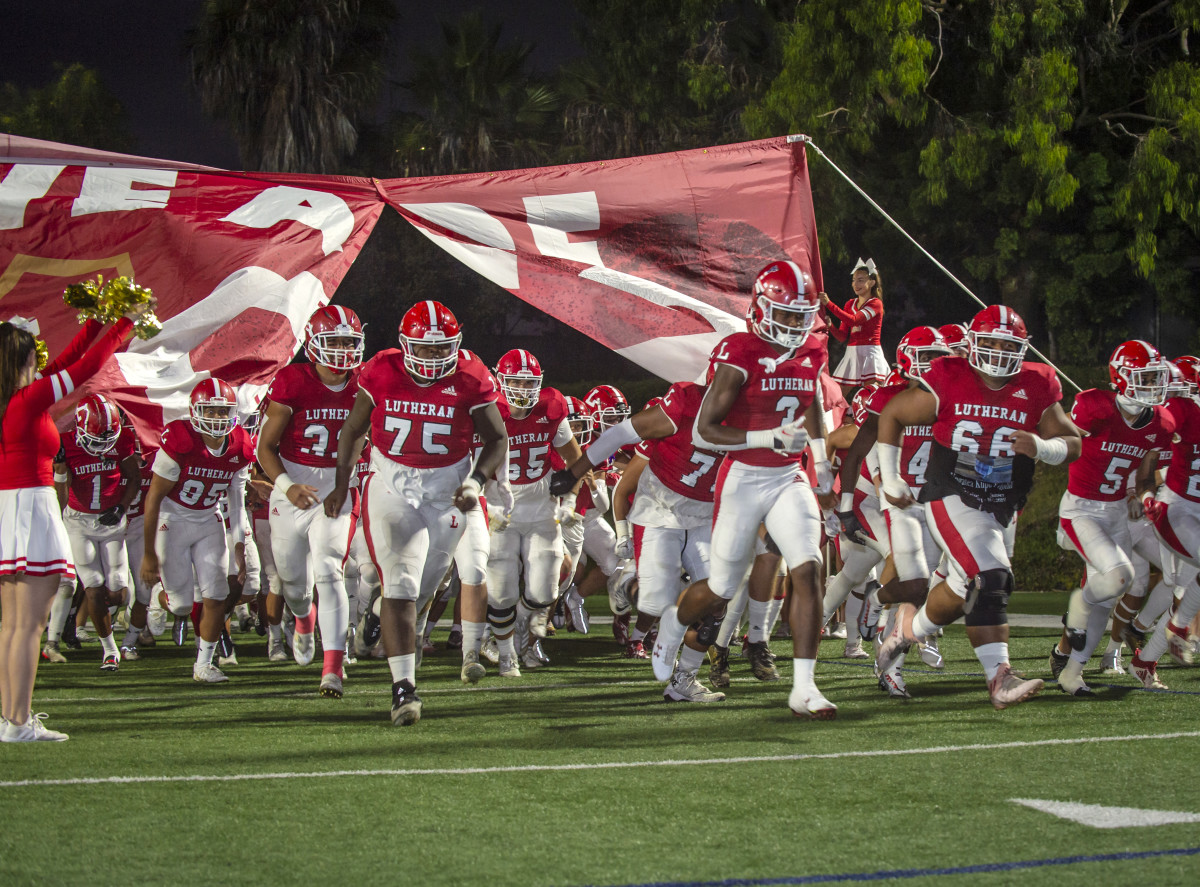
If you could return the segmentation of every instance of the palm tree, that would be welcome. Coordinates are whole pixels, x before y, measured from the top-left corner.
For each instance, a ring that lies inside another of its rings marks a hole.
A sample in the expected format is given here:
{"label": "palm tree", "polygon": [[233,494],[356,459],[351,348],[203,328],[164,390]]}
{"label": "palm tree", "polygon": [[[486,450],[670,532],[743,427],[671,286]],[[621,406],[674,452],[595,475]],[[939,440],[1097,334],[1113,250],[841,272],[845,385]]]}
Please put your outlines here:
{"label": "palm tree", "polygon": [[207,0],[197,26],[188,35],[192,74],[206,112],[230,125],[244,168],[268,171],[334,172],[341,160],[354,152],[358,135],[358,117],[371,108],[383,77],[382,59],[395,10],[390,0]]}
{"label": "palm tree", "polygon": [[478,10],[466,13],[454,23],[443,23],[444,48],[437,52],[420,52],[413,55],[414,75],[405,85],[422,112],[397,120],[394,140],[397,167],[407,175],[493,170],[498,168],[530,166],[546,161],[549,129],[560,101],[554,91],[530,77],[524,69],[534,45],[523,42],[500,46],[501,25],[487,26]]}

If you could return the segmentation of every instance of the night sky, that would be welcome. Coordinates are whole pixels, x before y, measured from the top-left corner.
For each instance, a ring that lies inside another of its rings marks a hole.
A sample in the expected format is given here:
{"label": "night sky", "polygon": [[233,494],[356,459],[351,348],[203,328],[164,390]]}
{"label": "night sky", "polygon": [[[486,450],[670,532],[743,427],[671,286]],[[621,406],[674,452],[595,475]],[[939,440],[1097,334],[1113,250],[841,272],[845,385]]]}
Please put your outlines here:
{"label": "night sky", "polygon": [[[29,0],[4,5],[5,52],[0,54],[0,79],[24,87],[45,85],[55,77],[55,64],[81,63],[98,71],[106,84],[125,107],[136,142],[132,153],[227,168],[239,168],[236,146],[221,125],[206,118],[190,82],[184,39],[204,4],[197,0]],[[578,19],[570,0],[507,0],[498,13],[496,4],[482,4],[490,21],[503,21],[502,41],[521,39],[536,42],[533,69],[549,72],[580,51],[571,30]],[[452,20],[464,11],[481,6],[478,0],[440,0],[436,3],[395,0],[398,13],[389,54],[389,81],[380,102],[381,110],[404,105],[404,91],[396,84],[407,75],[406,57],[413,47],[438,46],[441,20]]]}

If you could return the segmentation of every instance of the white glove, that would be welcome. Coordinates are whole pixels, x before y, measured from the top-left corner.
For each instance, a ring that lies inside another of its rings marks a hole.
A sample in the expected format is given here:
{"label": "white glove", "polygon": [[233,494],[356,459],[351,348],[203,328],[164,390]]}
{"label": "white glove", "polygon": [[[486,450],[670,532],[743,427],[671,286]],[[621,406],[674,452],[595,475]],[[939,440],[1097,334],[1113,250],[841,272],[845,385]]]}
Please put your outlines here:
{"label": "white glove", "polygon": [[769,449],[782,454],[794,454],[802,451],[809,445],[809,438],[801,418],[772,429],[747,432],[746,437],[747,448],[752,449],[758,448]]}
{"label": "white glove", "polygon": [[592,492],[592,501],[602,514],[607,513],[611,503],[609,489],[602,476],[597,482],[597,486]]}
{"label": "white glove", "polygon": [[575,493],[570,493],[558,499],[559,501],[555,509],[554,516],[556,522],[561,525],[568,525],[577,521],[581,518],[576,512],[576,501],[577,497]]}
{"label": "white glove", "polygon": [[634,553],[634,545],[630,529],[630,524],[628,520],[617,520],[615,524],[616,536],[615,553],[618,559],[628,559],[633,557]]}
{"label": "white glove", "polygon": [[834,473],[827,454],[826,443],[824,439],[812,439],[809,444],[814,464],[816,483],[815,493],[822,496],[831,493],[834,481]]}
{"label": "white glove", "polygon": [[488,522],[489,530],[493,532],[498,532],[507,528],[511,521],[511,515],[507,513],[503,513],[496,509],[488,508]]}
{"label": "white glove", "polygon": [[506,480],[495,484],[496,493],[496,502],[497,510],[506,518],[506,523],[514,508],[515,500],[510,483]]}

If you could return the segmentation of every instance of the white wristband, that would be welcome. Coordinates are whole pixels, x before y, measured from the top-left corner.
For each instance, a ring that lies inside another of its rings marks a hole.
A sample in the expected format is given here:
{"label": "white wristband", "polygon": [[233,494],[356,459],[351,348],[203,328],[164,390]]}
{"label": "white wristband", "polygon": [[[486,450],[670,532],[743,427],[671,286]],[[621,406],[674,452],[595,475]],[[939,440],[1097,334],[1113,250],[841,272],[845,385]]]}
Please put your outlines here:
{"label": "white wristband", "polygon": [[854,496],[853,491],[841,493],[838,511],[843,512],[847,512],[853,510]]}
{"label": "white wristband", "polygon": [[812,454],[814,466],[823,463],[827,463],[828,459],[826,442],[824,438],[809,438],[809,448]]}
{"label": "white wristband", "polygon": [[1035,460],[1054,465],[1061,464],[1066,458],[1068,454],[1068,446],[1065,439],[1058,437],[1053,437],[1049,439],[1044,439],[1034,434],[1033,439],[1036,451]]}
{"label": "white wristband", "polygon": [[776,429],[762,429],[764,430],[746,431],[746,449],[775,449]]}
{"label": "white wristband", "polygon": [[615,521],[615,531],[618,540],[627,539],[630,535],[629,522],[626,518],[626,520],[619,520]]}
{"label": "white wristband", "polygon": [[900,473],[900,461],[901,451],[899,446],[887,444],[877,441],[875,445],[879,466],[882,485],[885,489],[895,489],[903,483]]}
{"label": "white wristband", "polygon": [[295,484],[286,472],[280,472],[276,478],[274,484],[275,488],[279,490],[286,497],[287,491]]}
{"label": "white wristband", "polygon": [[461,484],[462,487],[473,492],[478,497],[482,489],[478,481],[472,476],[468,476]]}

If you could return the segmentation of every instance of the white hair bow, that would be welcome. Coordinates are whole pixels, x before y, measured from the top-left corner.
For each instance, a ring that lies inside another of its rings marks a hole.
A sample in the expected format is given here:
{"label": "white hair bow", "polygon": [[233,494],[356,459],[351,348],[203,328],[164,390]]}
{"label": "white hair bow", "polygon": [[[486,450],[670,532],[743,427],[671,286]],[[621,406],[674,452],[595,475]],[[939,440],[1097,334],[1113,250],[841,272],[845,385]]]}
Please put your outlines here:
{"label": "white hair bow", "polygon": [[852,270],[852,274],[859,270],[866,270],[869,277],[873,278],[877,276],[877,267],[872,258],[864,260],[860,257]]}
{"label": "white hair bow", "polygon": [[36,337],[40,336],[40,327],[36,318],[27,318],[20,316],[15,316],[10,318],[7,322],[20,329],[27,332]]}

